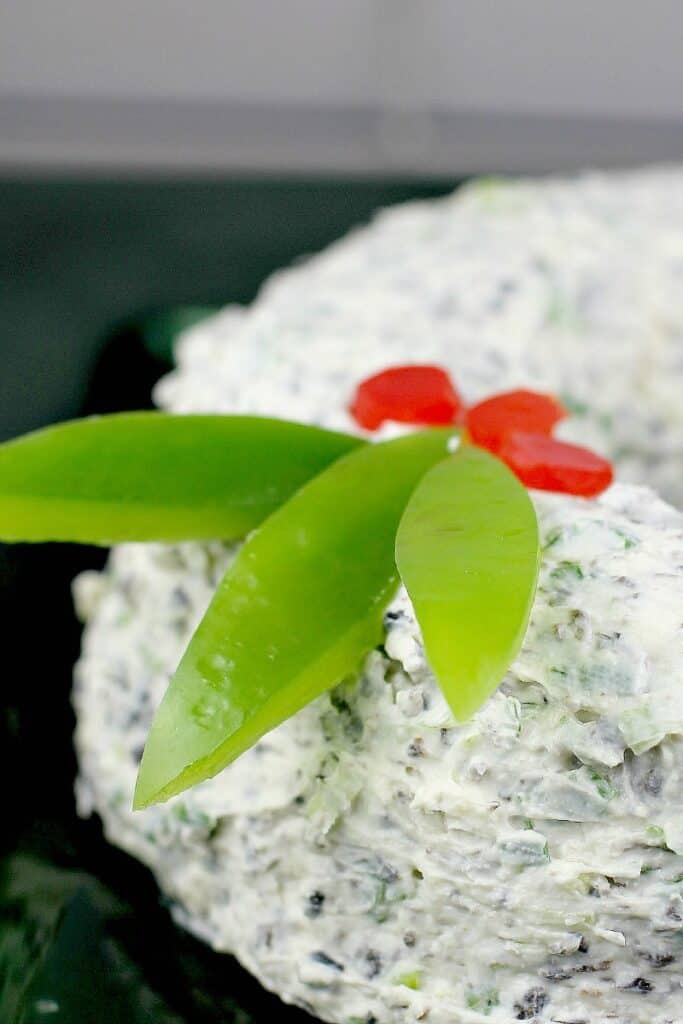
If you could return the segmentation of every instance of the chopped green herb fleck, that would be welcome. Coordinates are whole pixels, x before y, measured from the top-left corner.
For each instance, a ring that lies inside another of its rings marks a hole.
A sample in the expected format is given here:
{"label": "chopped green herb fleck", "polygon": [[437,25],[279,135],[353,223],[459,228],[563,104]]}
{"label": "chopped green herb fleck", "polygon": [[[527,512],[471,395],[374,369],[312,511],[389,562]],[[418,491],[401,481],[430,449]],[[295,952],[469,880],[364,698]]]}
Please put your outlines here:
{"label": "chopped green herb fleck", "polygon": [[617,791],[605,777],[595,771],[591,771],[591,778],[594,783],[599,794],[604,800],[611,800],[617,795]]}
{"label": "chopped green herb fleck", "polygon": [[499,994],[497,989],[493,988],[479,989],[467,989],[466,1002],[468,1008],[475,1010],[485,1015],[489,1015],[492,1009],[499,1005]]}
{"label": "chopped green herb fleck", "polygon": [[561,403],[572,416],[586,416],[590,410],[590,405],[565,392],[561,392],[559,396]]}
{"label": "chopped green herb fleck", "polygon": [[415,971],[407,972],[397,977],[394,983],[416,991],[420,989],[422,984],[422,972],[416,969]]}
{"label": "chopped green herb fleck", "polygon": [[581,566],[577,563],[569,561],[561,561],[550,573],[550,577],[555,580],[560,580],[569,576],[573,577],[580,580],[584,578],[584,574]]}

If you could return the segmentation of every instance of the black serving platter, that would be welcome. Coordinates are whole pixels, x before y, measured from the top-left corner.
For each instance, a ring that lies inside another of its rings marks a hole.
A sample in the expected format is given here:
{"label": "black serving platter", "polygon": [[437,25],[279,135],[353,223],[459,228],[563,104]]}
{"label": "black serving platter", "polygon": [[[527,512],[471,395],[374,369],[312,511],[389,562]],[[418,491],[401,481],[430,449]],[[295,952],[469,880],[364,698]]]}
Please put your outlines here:
{"label": "black serving platter", "polygon": [[[263,990],[231,957],[215,953],[174,925],[149,871],[104,841],[98,819],[82,821],[75,814],[73,787],[76,765],[72,746],[71,669],[79,651],[80,631],[72,609],[69,584],[79,570],[102,566],[107,555],[102,549],[63,545],[0,546],[0,628],[2,668],[0,699],[0,1020],[1,1024],[260,1024],[275,1017],[284,1024],[302,1024],[311,1018]],[[207,308],[227,300],[248,302],[271,270],[320,247],[387,203],[443,192],[447,186],[406,184],[62,182],[0,182],[0,440],[59,418],[150,406],[151,386],[171,366],[170,343],[184,315],[162,309],[173,302]]]}

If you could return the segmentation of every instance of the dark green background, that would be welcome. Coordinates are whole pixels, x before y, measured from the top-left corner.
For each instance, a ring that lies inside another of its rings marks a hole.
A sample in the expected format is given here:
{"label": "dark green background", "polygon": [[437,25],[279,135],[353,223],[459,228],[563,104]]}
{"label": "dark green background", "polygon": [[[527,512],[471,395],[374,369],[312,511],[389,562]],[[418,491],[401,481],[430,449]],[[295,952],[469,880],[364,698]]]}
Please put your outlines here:
{"label": "dark green background", "polygon": [[249,302],[266,276],[301,255],[314,252],[372,214],[376,208],[417,196],[431,196],[448,190],[448,185],[408,183],[258,182],[106,181],[0,181],[0,440],[75,412],[84,395],[89,372],[107,330],[120,319],[168,304]]}

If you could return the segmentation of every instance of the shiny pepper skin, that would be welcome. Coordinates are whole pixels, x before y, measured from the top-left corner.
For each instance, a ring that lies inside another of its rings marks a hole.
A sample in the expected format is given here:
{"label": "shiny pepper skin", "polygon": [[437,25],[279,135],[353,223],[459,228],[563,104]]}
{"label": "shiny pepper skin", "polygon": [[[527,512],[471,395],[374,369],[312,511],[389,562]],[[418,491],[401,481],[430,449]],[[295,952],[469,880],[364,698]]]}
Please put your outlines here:
{"label": "shiny pepper skin", "polygon": [[495,395],[469,408],[466,414],[465,423],[468,433],[474,443],[495,453],[499,450],[506,437],[513,431],[549,435],[556,424],[567,416],[567,412],[561,404],[552,396],[527,390],[515,390]]}
{"label": "shiny pepper skin", "polygon": [[384,422],[390,421],[421,426],[441,426],[459,422],[464,410],[463,404],[448,375],[441,367],[430,365],[403,365],[389,368],[360,382],[350,408],[351,414],[360,426],[371,431],[378,429]]}
{"label": "shiny pepper skin", "polygon": [[576,495],[588,498],[597,496],[613,482],[613,469],[608,461],[584,447],[566,443],[541,434],[522,432],[513,432],[502,443],[498,455],[527,487],[537,489]]}

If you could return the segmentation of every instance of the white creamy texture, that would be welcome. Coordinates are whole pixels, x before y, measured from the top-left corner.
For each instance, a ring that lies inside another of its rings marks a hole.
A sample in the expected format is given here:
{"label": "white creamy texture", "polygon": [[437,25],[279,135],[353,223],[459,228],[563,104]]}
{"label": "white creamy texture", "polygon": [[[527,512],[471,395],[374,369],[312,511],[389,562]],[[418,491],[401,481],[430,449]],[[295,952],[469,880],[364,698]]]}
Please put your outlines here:
{"label": "white creamy texture", "polygon": [[[618,486],[596,501],[535,494],[545,552],[542,575],[524,648],[497,693],[468,725],[456,726],[425,661],[418,626],[403,590],[387,611],[385,645],[370,655],[359,680],[342,685],[289,720],[219,776],[164,805],[134,815],[129,809],[138,762],[154,709],[233,551],[216,544],[128,545],[114,550],[107,573],[80,577],[75,594],[87,624],[76,686],[79,810],[100,812],[108,837],[152,866],[180,921],[219,949],[233,951],[266,985],[325,1019],[352,1024],[398,1024],[426,1019],[435,1024],[525,1020],[595,1024],[683,1023],[683,677],[683,518],[644,488]],[[482,297],[495,274],[486,270],[483,235],[496,253],[495,217],[523,254],[533,223],[540,222],[537,245],[551,258],[553,216],[560,235],[584,239],[576,248],[555,239],[554,274],[565,275],[562,296],[578,296],[579,249],[590,268],[605,250],[631,284],[646,247],[663,272],[669,225],[659,193],[674,194],[683,213],[683,186],[677,176],[664,173],[616,179],[591,179],[575,184],[473,186],[463,197],[399,209],[300,269],[281,274],[249,312],[229,311],[189,333],[181,348],[181,369],[159,387],[159,398],[172,408],[259,411],[349,428],[344,406],[353,383],[370,371],[402,359],[429,358],[451,367],[469,399],[521,382],[556,387],[630,415],[611,420],[641,445],[621,465],[640,472],[661,442],[671,457],[648,468],[675,495],[679,410],[667,398],[679,349],[671,319],[651,319],[651,334],[667,323],[652,358],[670,377],[658,382],[633,369],[649,355],[641,332],[647,319],[621,278],[621,304],[594,291],[591,309],[602,306],[604,384],[599,389],[589,373],[590,353],[566,327],[539,326],[540,280],[513,264],[515,314],[504,303],[497,332]],[[608,452],[628,444],[589,414],[569,428],[599,438]],[[654,236],[629,252],[610,242],[608,229],[633,233],[638,215]],[[449,276],[462,278],[452,292],[471,319],[435,315]],[[540,371],[541,334],[560,346]],[[644,396],[657,394],[656,413],[644,414]],[[615,324],[619,307],[623,318],[622,353]],[[569,337],[583,357],[569,359]]]}

